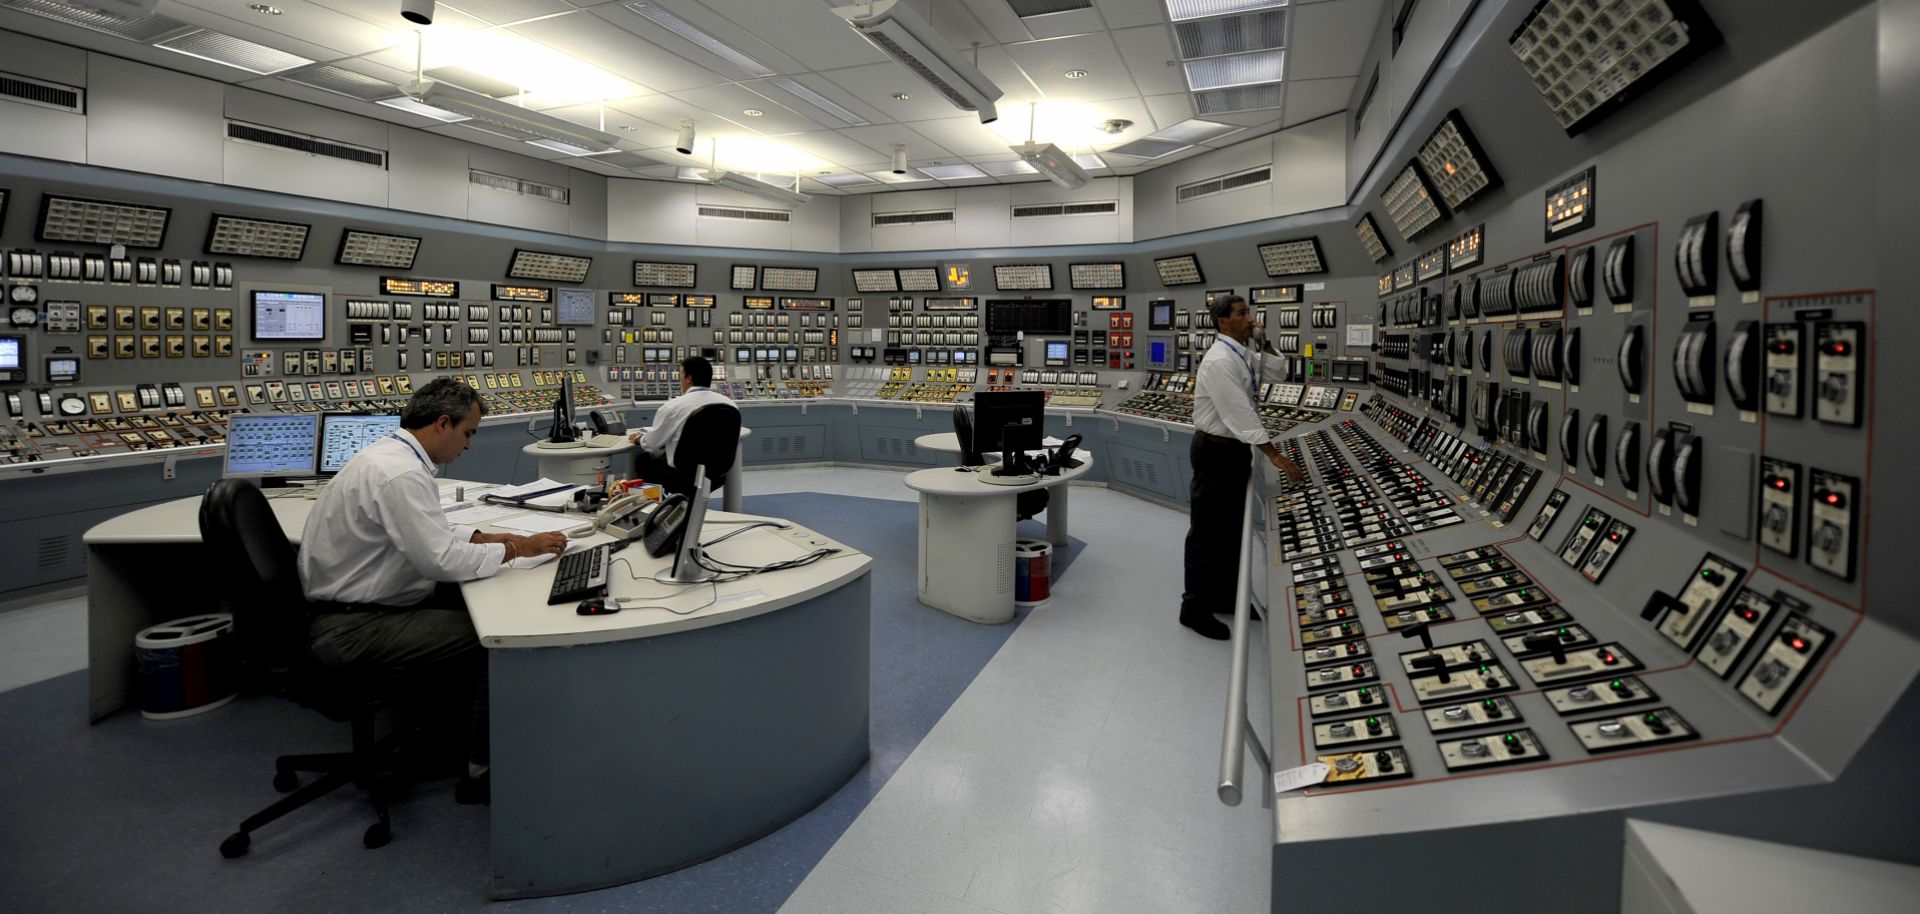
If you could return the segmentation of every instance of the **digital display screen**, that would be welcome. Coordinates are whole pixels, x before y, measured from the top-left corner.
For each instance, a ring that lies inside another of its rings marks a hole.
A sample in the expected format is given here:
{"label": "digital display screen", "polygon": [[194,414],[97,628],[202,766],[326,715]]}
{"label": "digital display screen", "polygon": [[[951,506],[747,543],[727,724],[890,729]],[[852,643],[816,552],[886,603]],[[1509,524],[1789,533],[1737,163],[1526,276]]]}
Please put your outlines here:
{"label": "digital display screen", "polygon": [[321,340],[325,338],[325,321],[326,303],[324,295],[313,293],[257,291],[252,293],[253,305],[253,340]]}
{"label": "digital display screen", "polygon": [[553,290],[549,287],[528,287],[492,284],[491,289],[491,298],[496,301],[530,302],[535,303],[548,303],[552,301]]}
{"label": "digital display screen", "polygon": [[1045,362],[1047,366],[1065,366],[1069,358],[1069,343],[1065,341],[1054,341],[1050,340],[1045,342]]}
{"label": "digital display screen", "polygon": [[1301,284],[1249,288],[1249,299],[1251,304],[1298,304],[1302,299],[1303,285]]}
{"label": "digital display screen", "polygon": [[1154,263],[1161,283],[1168,287],[1203,284],[1204,278],[1197,260],[1197,256],[1189,254],[1165,258],[1154,259]]}
{"label": "digital display screen", "polygon": [[[80,361],[76,358],[48,358],[46,362],[47,368],[47,381],[51,383],[71,383],[79,380],[80,368]],[[4,344],[0,344],[0,348],[4,348]]]}
{"label": "digital display screen", "polygon": [[734,290],[753,290],[757,284],[757,267],[753,265],[732,265],[730,276],[730,288]]}
{"label": "digital display screen", "polygon": [[281,415],[261,414],[239,414],[229,419],[224,470],[225,477],[299,476],[313,473],[315,461],[319,416],[312,414]]}
{"label": "digital display screen", "polygon": [[587,290],[563,289],[558,291],[555,303],[556,323],[562,325],[591,325],[594,321],[594,303],[592,291]]}
{"label": "digital display screen", "polygon": [[1445,267],[1446,247],[1435,248],[1421,255],[1416,264],[1417,274],[1417,279],[1422,282],[1441,276],[1444,272]]}
{"label": "digital display screen", "polygon": [[0,336],[0,371],[17,371],[21,369],[23,364],[23,338],[16,336]]}
{"label": "digital display screen", "polygon": [[1173,329],[1173,307],[1175,303],[1171,300],[1163,299],[1149,302],[1149,329]]}
{"label": "digital display screen", "polygon": [[432,280],[397,277],[382,277],[380,281],[381,294],[388,295],[451,299],[459,297],[459,283],[455,281]]}
{"label": "digital display screen", "polygon": [[689,308],[699,308],[708,309],[715,308],[717,303],[717,297],[710,294],[686,294],[681,297],[681,306]]}
{"label": "digital display screen", "polygon": [[1125,308],[1125,296],[1094,296],[1091,300],[1091,308],[1096,311],[1105,310],[1119,311]]}
{"label": "digital display screen", "polygon": [[1484,224],[1468,229],[1449,243],[1447,249],[1446,267],[1449,272],[1477,265],[1482,261],[1482,250],[1484,235]]}
{"label": "digital display screen", "polygon": [[970,267],[965,264],[950,264],[945,267],[945,284],[948,291],[965,291],[971,289],[970,278]]}
{"label": "digital display screen", "polygon": [[339,473],[359,451],[372,442],[392,433],[400,427],[400,415],[325,414],[321,420],[317,470],[322,474]]}

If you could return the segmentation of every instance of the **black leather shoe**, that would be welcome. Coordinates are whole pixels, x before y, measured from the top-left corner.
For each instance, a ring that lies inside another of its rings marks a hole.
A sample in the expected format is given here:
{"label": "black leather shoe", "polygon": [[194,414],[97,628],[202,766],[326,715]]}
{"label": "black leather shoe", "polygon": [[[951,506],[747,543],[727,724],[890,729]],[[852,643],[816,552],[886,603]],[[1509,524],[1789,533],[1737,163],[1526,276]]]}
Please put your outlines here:
{"label": "black leather shoe", "polygon": [[1208,639],[1221,641],[1228,640],[1231,636],[1231,630],[1226,624],[1209,616],[1195,619],[1182,619],[1181,624],[1203,637]]}

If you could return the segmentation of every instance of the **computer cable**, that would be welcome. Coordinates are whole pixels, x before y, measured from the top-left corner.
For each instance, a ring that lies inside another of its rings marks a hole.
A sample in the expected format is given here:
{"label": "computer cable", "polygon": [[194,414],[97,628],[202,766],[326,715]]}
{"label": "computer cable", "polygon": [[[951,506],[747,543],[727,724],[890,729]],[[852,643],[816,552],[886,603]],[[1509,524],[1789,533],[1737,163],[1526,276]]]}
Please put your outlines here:
{"label": "computer cable", "polygon": [[[657,604],[645,604],[629,605],[624,598],[611,598],[618,601],[622,610],[637,609],[661,609],[676,615],[690,615],[717,604],[717,581],[708,581],[689,584],[683,584],[678,592],[669,594],[640,597],[639,599],[667,599],[679,596],[704,583],[710,587],[710,598],[704,603],[694,607],[683,609]],[[626,564],[630,580],[637,582],[641,579],[627,558],[619,558],[612,561],[609,566],[622,564]],[[647,579],[659,584],[670,586],[679,582],[661,581],[657,574]]]}

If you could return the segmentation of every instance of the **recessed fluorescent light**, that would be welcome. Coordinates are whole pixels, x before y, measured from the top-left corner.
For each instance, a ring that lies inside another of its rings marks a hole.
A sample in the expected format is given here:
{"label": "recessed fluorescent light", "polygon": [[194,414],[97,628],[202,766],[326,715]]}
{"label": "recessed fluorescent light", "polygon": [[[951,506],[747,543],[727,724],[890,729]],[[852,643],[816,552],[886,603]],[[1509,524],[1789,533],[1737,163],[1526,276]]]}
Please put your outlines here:
{"label": "recessed fluorescent light", "polygon": [[1097,155],[1089,153],[1074,156],[1073,159],[1075,163],[1086,169],[1104,169],[1108,167],[1106,163]]}
{"label": "recessed fluorescent light", "polygon": [[[826,113],[843,121],[850,126],[861,126],[870,124],[865,119],[793,79],[785,77],[778,77],[769,81]],[[905,99],[905,95],[895,94],[896,99]]]}
{"label": "recessed fluorescent light", "polygon": [[923,173],[935,179],[948,180],[985,177],[986,175],[981,169],[973,165],[964,163],[922,166],[919,170]]}
{"label": "recessed fluorescent light", "polygon": [[158,48],[261,75],[268,75],[314,63],[313,60],[250,41],[208,29],[199,29],[153,44]]}
{"label": "recessed fluorescent light", "polygon": [[1171,21],[1178,21],[1219,16],[1255,10],[1282,7],[1287,5],[1288,0],[1166,0],[1166,5]]}
{"label": "recessed fluorescent light", "polygon": [[714,54],[753,76],[767,77],[776,75],[776,71],[683,20],[657,3],[642,1],[624,4],[626,8]]}
{"label": "recessed fluorescent light", "polygon": [[1037,173],[1037,169],[1022,160],[992,162],[981,163],[977,166],[985,173],[991,176],[1000,177]]}
{"label": "recessed fluorescent light", "polygon": [[1285,50],[1274,50],[1185,61],[1183,65],[1191,90],[1198,91],[1281,81],[1283,76]]}
{"label": "recessed fluorescent light", "polygon": [[895,184],[904,183],[913,183],[933,180],[918,169],[911,168],[901,175],[890,172],[879,172],[869,173],[872,178],[883,183]]}
{"label": "recessed fluorescent light", "polygon": [[470,119],[455,113],[421,103],[410,97],[402,96],[396,98],[380,100],[377,104],[447,123],[456,123]]}
{"label": "recessed fluorescent light", "polygon": [[605,149],[589,149],[550,139],[542,138],[527,141],[529,145],[533,145],[577,157],[601,155],[615,150]]}
{"label": "recessed fluorescent light", "polygon": [[813,176],[810,179],[822,184],[835,187],[847,187],[860,186],[879,183],[867,175],[859,173],[849,173],[847,174],[837,174]]}
{"label": "recessed fluorescent light", "polygon": [[1241,126],[1214,122],[1196,118],[1192,118],[1151,133],[1148,138],[1158,140],[1186,143],[1199,143],[1244,130]]}
{"label": "recessed fluorescent light", "polygon": [[1149,137],[1136,140],[1107,150],[1107,154],[1117,154],[1146,159],[1154,159],[1192,148],[1191,144],[1154,139]]}
{"label": "recessed fluorescent light", "polygon": [[710,183],[705,174],[706,169],[690,166],[679,166],[676,171],[676,178],[679,180],[694,181],[702,183]]}

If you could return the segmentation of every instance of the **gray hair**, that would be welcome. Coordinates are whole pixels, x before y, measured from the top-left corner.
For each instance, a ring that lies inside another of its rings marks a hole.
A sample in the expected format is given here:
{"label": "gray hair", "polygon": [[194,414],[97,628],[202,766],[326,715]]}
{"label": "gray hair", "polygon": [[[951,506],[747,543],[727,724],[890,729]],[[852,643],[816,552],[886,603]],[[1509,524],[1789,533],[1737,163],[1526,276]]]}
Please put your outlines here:
{"label": "gray hair", "polygon": [[1234,304],[1247,302],[1243,296],[1233,295],[1222,299],[1215,300],[1210,309],[1211,317],[1217,322],[1231,315]]}
{"label": "gray hair", "polygon": [[453,377],[442,377],[429,382],[414,393],[402,413],[401,426],[407,429],[418,429],[433,425],[442,414],[449,417],[455,425],[463,424],[471,410],[477,409],[483,417],[488,410],[479,392],[461,380]]}

